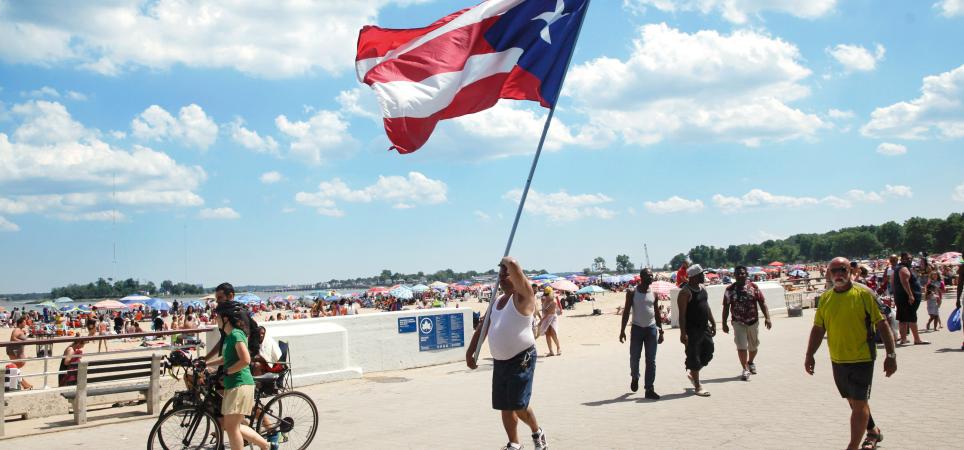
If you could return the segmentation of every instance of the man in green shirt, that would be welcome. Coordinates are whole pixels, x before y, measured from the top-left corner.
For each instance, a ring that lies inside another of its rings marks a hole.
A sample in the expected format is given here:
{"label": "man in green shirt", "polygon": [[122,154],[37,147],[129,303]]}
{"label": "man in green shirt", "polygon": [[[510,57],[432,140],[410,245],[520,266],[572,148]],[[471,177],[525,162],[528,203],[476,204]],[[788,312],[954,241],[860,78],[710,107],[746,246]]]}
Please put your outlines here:
{"label": "man in green shirt", "polygon": [[[847,449],[874,449],[884,437],[872,419],[869,404],[876,350],[874,328],[881,335],[887,352],[883,370],[888,378],[897,370],[894,338],[888,324],[884,321],[876,303],[875,294],[868,288],[851,282],[850,263],[846,258],[839,257],[832,260],[828,268],[828,274],[834,286],[821,295],[810,336],[805,359],[805,371],[812,376],[815,368],[814,355],[826,333],[835,383],[842,397],[847,399],[851,408],[851,436]],[[861,446],[860,441],[866,430],[866,437]]]}

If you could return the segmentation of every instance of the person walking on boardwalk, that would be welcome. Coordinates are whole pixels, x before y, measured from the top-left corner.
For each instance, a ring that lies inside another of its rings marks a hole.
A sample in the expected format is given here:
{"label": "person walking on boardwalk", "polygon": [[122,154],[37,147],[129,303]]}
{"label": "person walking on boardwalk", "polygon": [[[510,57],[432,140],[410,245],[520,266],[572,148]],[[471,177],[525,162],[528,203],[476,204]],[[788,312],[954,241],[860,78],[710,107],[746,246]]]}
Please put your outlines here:
{"label": "person walking on boardwalk", "polygon": [[[494,361],[492,384],[492,408],[501,411],[502,422],[509,441],[502,450],[516,450],[522,448],[517,430],[519,419],[529,426],[535,450],[548,449],[545,433],[539,425],[530,403],[537,355],[533,330],[533,318],[537,305],[534,293],[522,268],[514,258],[506,257],[500,261],[499,284],[504,293],[491,308],[487,335],[490,351]],[[478,326],[466,351],[466,364],[471,369],[477,369],[477,362],[474,357],[483,326]]]}
{"label": "person walking on boardwalk", "polygon": [[635,289],[626,293],[625,305],[623,310],[619,338],[620,344],[626,341],[625,329],[631,314],[632,318],[632,325],[630,337],[630,359],[631,381],[630,388],[632,392],[637,392],[640,377],[639,364],[642,351],[645,347],[645,377],[644,382],[645,398],[656,400],[661,399],[654,389],[656,370],[655,362],[657,349],[657,345],[663,343],[663,332],[659,305],[654,293],[649,289],[654,277],[651,269],[645,268],[640,271],[640,282]]}
{"label": "person walking on boardwalk", "polygon": [[748,269],[744,266],[737,266],[734,271],[735,282],[726,288],[723,296],[722,329],[724,333],[729,333],[728,318],[731,312],[735,342],[737,349],[738,357],[742,367],[741,379],[748,382],[750,374],[756,374],[755,358],[758,352],[759,340],[759,310],[762,310],[765,319],[764,324],[768,330],[772,328],[769,312],[762,292],[755,283],[748,281]]}
{"label": "person walking on boardwalk", "polygon": [[694,394],[703,397],[711,396],[709,392],[704,390],[700,382],[699,371],[713,359],[714,345],[713,338],[716,333],[716,324],[709,306],[707,292],[701,285],[705,278],[704,271],[699,264],[693,264],[687,270],[687,283],[681,290],[678,295],[679,318],[681,331],[680,340],[684,345],[686,354],[685,365],[688,372],[688,376],[694,387]]}
{"label": "person walking on boardwalk", "polygon": [[902,252],[900,258],[900,264],[896,270],[891,281],[893,288],[895,304],[897,308],[897,319],[899,323],[900,345],[907,344],[907,334],[912,334],[914,345],[930,344],[920,338],[917,322],[917,313],[922,301],[922,289],[919,279],[912,269],[912,259],[909,253]]}
{"label": "person walking on boardwalk", "polygon": [[[831,261],[828,271],[833,283],[833,289],[823,292],[815,316],[804,361],[805,371],[812,376],[815,371],[814,355],[826,334],[829,348],[833,378],[840,395],[848,401],[851,409],[850,423],[851,433],[847,449],[875,449],[884,436],[873,420],[869,404],[876,352],[875,331],[882,337],[887,352],[884,364],[884,372],[888,378],[897,370],[894,338],[888,324],[884,321],[876,303],[875,294],[863,285],[851,283],[849,260],[839,257]],[[859,442],[867,434],[862,444]]]}

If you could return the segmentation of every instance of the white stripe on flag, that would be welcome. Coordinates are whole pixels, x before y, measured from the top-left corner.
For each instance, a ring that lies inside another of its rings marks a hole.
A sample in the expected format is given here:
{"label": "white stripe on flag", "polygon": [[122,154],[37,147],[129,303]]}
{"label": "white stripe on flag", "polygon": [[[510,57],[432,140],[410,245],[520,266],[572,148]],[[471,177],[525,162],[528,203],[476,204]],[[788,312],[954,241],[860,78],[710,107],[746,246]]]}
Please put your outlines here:
{"label": "white stripe on flag", "polygon": [[360,82],[364,82],[364,77],[367,72],[376,65],[386,60],[395,58],[416,48],[433,39],[453,30],[480,22],[485,19],[499,15],[520,4],[526,0],[489,0],[467,11],[446,24],[432,31],[389,52],[385,56],[356,61],[356,72]]}
{"label": "white stripe on flag", "polygon": [[402,117],[425,118],[447,107],[462,88],[480,80],[499,73],[508,73],[515,67],[523,52],[521,48],[512,48],[503,52],[474,55],[467,60],[463,70],[435,75],[419,82],[405,81],[396,81],[384,83],[374,83],[372,87],[381,105],[383,118],[398,118]]}

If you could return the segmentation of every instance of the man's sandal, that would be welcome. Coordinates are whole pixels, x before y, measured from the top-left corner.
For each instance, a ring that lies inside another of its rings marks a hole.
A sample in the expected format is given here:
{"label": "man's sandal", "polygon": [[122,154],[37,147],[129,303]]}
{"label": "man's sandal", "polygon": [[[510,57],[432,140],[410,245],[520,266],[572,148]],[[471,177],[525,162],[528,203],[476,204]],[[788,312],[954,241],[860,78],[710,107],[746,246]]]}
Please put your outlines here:
{"label": "man's sandal", "polygon": [[868,431],[866,437],[863,442],[861,446],[861,450],[872,450],[877,448],[878,443],[883,441],[883,434],[880,432],[874,432]]}

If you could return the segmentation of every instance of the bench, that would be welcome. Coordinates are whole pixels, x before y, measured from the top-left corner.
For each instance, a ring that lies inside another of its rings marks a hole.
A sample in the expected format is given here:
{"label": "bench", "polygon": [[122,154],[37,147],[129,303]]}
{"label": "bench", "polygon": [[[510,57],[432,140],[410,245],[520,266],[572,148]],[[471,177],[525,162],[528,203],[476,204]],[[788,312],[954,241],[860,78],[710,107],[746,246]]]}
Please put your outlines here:
{"label": "bench", "polygon": [[[75,424],[80,425],[87,423],[87,397],[111,395],[132,392],[138,392],[144,394],[147,405],[147,413],[152,416],[158,412],[161,360],[163,355],[155,354],[151,356],[93,361],[80,361],[76,370],[77,377],[76,390],[62,393],[63,397],[72,402]],[[131,379],[149,377],[149,382],[127,385],[88,388],[89,384]],[[88,375],[100,375],[94,377]]]}

